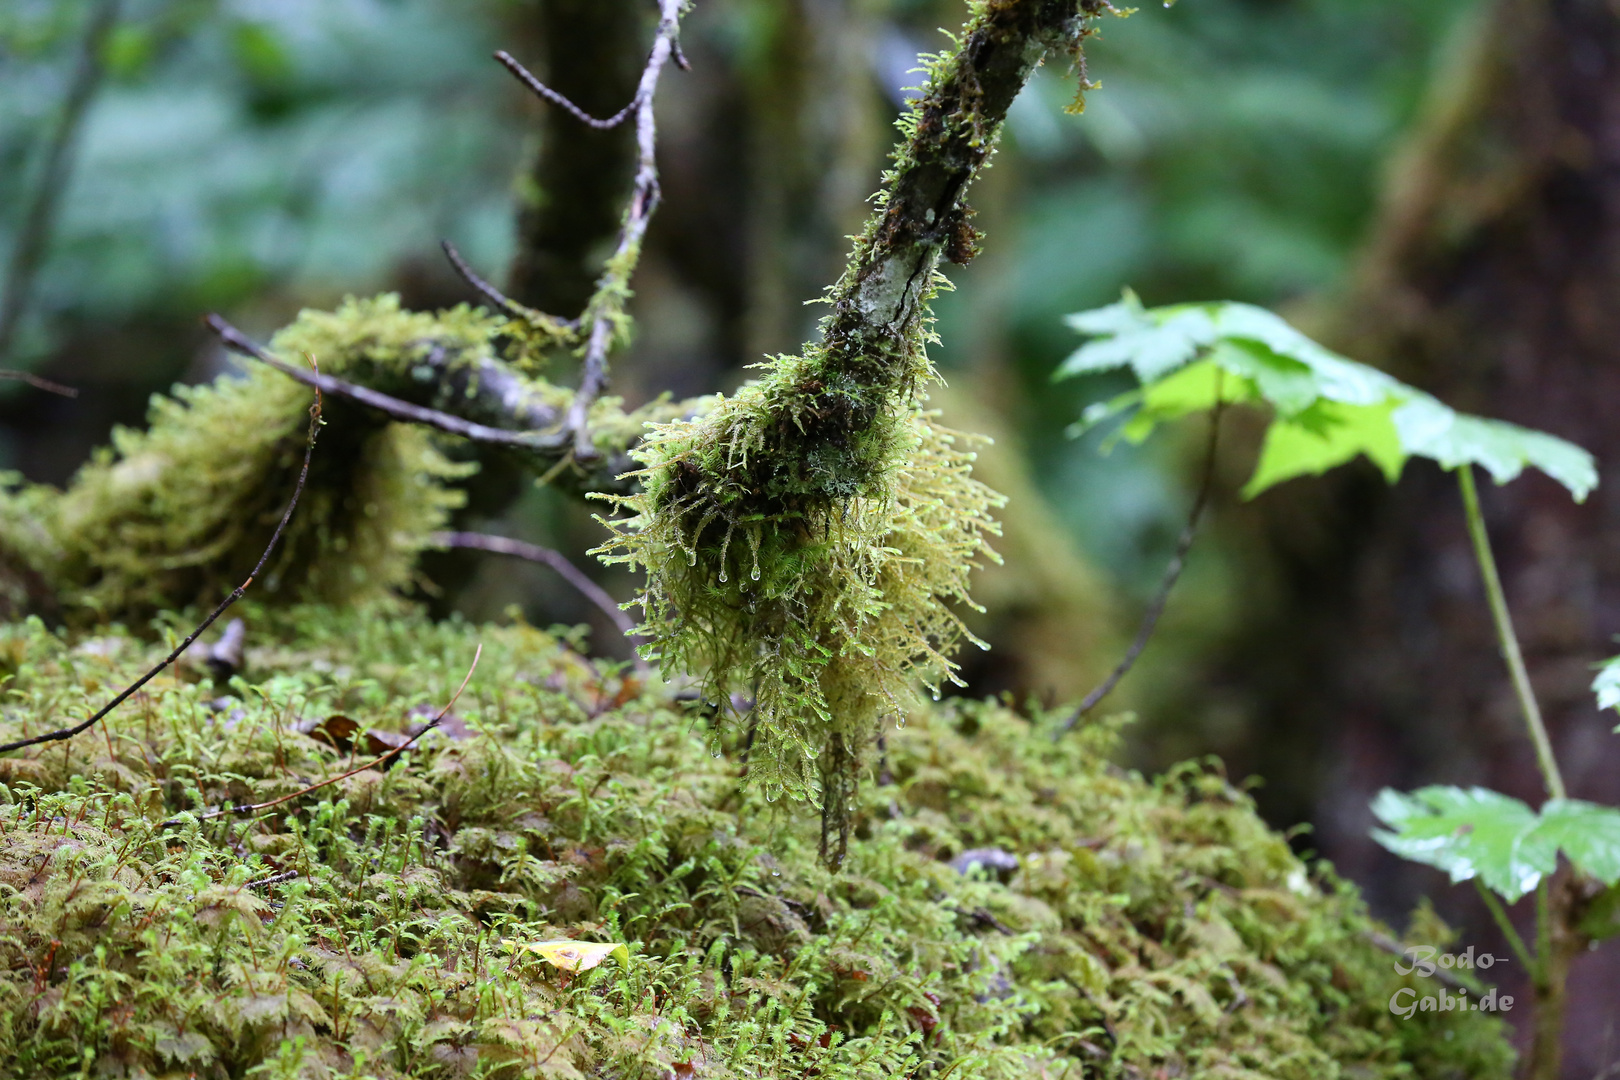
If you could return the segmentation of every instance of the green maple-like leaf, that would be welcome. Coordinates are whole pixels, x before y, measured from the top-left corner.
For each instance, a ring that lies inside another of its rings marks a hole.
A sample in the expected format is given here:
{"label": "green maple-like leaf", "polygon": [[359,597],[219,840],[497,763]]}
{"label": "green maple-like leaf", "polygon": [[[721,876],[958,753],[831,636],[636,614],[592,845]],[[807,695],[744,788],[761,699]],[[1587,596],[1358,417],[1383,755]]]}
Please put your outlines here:
{"label": "green maple-like leaf", "polygon": [[1579,502],[1597,485],[1592,455],[1568,442],[1514,425],[1458,413],[1432,397],[1381,372],[1325,349],[1267,310],[1239,303],[1193,304],[1147,309],[1129,292],[1120,303],[1068,317],[1069,325],[1092,338],[1058,367],[1055,378],[1130,368],[1141,387],[1088,409],[1079,429],[1114,416],[1130,413],[1120,436],[1139,443],[1163,422],[1214,407],[1216,403],[1268,405],[1273,413],[1255,472],[1243,490],[1249,498],[1286,479],[1323,472],[1364,454],[1393,482],[1413,455],[1429,458],[1448,468],[1478,464],[1500,484],[1516,478],[1526,467],[1534,467],[1562,483]]}
{"label": "green maple-like leaf", "polygon": [[1574,866],[1607,885],[1620,882],[1620,809],[1572,799],[1554,799],[1543,806],[1536,826],[1524,840],[1531,858],[1546,866],[1549,873],[1556,864],[1556,853],[1561,850]]}
{"label": "green maple-like leaf", "polygon": [[1431,786],[1406,795],[1385,788],[1371,805],[1374,813],[1391,831],[1373,831],[1374,840],[1399,856],[1447,871],[1455,883],[1478,877],[1489,887],[1514,902],[1536,886],[1546,869],[1526,862],[1521,851],[1521,838],[1536,824],[1536,814],[1525,803],[1486,789]]}
{"label": "green maple-like leaf", "polygon": [[1578,869],[1611,887],[1620,881],[1620,810],[1577,800],[1550,799],[1538,814],[1523,802],[1487,789],[1432,786],[1407,795],[1386,789],[1376,798],[1371,809],[1390,831],[1374,830],[1374,840],[1398,855],[1448,872],[1454,882],[1478,878],[1487,886],[1513,903],[1555,870],[1560,852]]}

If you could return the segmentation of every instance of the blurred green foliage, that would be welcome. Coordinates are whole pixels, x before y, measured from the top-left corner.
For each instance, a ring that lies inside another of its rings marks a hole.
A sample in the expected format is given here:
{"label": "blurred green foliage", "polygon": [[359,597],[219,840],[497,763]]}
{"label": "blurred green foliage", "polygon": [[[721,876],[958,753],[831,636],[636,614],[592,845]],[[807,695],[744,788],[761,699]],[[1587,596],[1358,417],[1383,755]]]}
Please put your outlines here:
{"label": "blurred green foliage", "polygon": [[[110,78],[87,118],[72,179],[42,272],[20,364],[49,350],[64,325],[132,321],[152,316],[192,318],[203,308],[248,305],[270,292],[322,297],[338,290],[372,291],[387,283],[403,261],[431,254],[440,236],[451,236],[474,258],[498,262],[510,247],[510,186],[522,149],[503,110],[504,75],[485,59],[496,42],[496,24],[480,6],[429,0],[286,0],[128,0],[103,58]],[[8,250],[76,59],[79,31],[92,5],[84,0],[20,0],[0,17],[0,250]]]}

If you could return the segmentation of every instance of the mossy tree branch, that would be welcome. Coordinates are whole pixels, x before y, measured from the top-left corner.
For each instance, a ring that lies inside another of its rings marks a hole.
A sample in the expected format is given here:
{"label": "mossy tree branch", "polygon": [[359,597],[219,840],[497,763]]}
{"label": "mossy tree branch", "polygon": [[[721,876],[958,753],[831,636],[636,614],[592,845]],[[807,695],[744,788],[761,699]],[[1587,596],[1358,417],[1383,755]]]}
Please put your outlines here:
{"label": "mossy tree branch", "polygon": [[538,473],[553,474],[556,485],[575,494],[627,494],[634,484],[624,476],[635,467],[628,453],[639,440],[644,422],[692,416],[706,408],[710,399],[699,398],[684,402],[661,401],[628,414],[614,400],[600,401],[593,408],[588,429],[595,453],[584,461],[576,455],[573,435],[554,430],[563,415],[568,393],[543,380],[526,376],[491,353],[469,353],[462,342],[424,337],[415,342],[416,352],[407,364],[391,360],[367,363],[362,350],[344,379],[305,371],[254,341],[216,313],[204,321],[231,350],[271,366],[291,378],[335,396],[349,399],[378,415],[395,421],[421,425],[475,442],[513,452]]}
{"label": "mossy tree branch", "polygon": [[816,362],[804,377],[780,387],[766,424],[781,435],[785,452],[761,454],[761,464],[791,475],[761,486],[765,491],[788,487],[809,498],[841,499],[880,468],[877,446],[856,436],[878,423],[882,399],[909,392],[926,370],[923,330],[941,256],[965,264],[974,254],[975,235],[964,196],[972,181],[989,160],[1009,106],[1048,53],[1079,48],[1085,18],[1107,7],[1105,0],[999,0],[985,5],[964,33],[959,49],[936,65],[926,92],[901,123],[907,137],[896,152],[874,215],[858,241],[846,272],[828,297],[833,311],[823,324],[823,341],[806,349]]}
{"label": "mossy tree branch", "polygon": [[1078,52],[1088,18],[1108,9],[1104,0],[992,0],[977,5],[953,52],[933,59],[923,93],[900,123],[903,136],[871,217],[841,278],[829,292],[821,340],[769,364],[764,376],[695,421],[663,425],[633,453],[643,463],[641,492],[617,501],[630,515],[611,523],[617,532],[604,557],[648,569],[642,601],[653,654],[669,669],[702,673],[716,701],[738,690],[753,698],[761,767],[749,769],[769,790],[821,796],[824,856],[837,866],[847,843],[848,806],[878,719],[903,712],[914,679],[936,686],[953,676],[952,650],[967,633],[949,604],[968,603],[968,571],[993,555],[986,543],[1000,498],[970,477],[973,454],[919,410],[915,392],[928,379],[929,301],[940,286],[940,259],[967,262],[975,251],[965,192],[989,160],[1012,100],[1051,52]]}

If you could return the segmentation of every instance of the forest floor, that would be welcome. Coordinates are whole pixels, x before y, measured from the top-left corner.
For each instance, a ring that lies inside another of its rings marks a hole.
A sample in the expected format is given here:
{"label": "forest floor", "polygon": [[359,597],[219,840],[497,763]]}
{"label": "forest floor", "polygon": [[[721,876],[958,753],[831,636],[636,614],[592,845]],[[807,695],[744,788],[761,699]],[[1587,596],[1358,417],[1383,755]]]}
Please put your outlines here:
{"label": "forest floor", "polygon": [[[1395,975],[1388,934],[1328,866],[1304,864],[1214,762],[1189,763],[1149,780],[1108,763],[1121,721],[1089,725],[1054,746],[1049,718],[962,699],[924,707],[888,733],[884,756],[857,798],[849,857],[837,874],[818,863],[816,811],[746,785],[745,720],[719,724],[713,710],[627,668],[583,658],[577,637],[516,625],[434,624],[410,609],[245,608],[249,633],[241,672],[220,685],[203,661],[181,662],[87,733],[0,762],[0,1076],[180,1077],[1076,1077],[1507,1077],[1513,1059],[1498,1020],[1472,1012],[1392,1016],[1389,995],[1423,980]],[[67,635],[33,620],[0,629],[6,739],[43,731],[93,711],[168,648],[117,628]],[[391,760],[367,769],[444,709],[481,646],[481,660],[452,712]],[[551,942],[626,945],[591,968]],[[1411,931],[1433,945],[1445,929],[1424,915]]]}

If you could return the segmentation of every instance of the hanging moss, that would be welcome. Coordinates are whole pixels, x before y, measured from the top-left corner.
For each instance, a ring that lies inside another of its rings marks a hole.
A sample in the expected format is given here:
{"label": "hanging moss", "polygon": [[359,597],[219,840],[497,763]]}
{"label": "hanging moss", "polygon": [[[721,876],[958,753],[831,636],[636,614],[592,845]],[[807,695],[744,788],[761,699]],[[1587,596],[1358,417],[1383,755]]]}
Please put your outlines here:
{"label": "hanging moss", "polygon": [[[884,424],[890,472],[873,491],[832,506],[810,507],[797,520],[740,511],[748,501],[746,460],[757,447],[728,440],[717,447],[686,423],[655,428],[638,454],[647,462],[644,494],[625,501],[633,507],[662,506],[672,510],[610,522],[619,532],[606,558],[648,568],[644,601],[650,626],[669,628],[653,652],[668,672],[703,672],[710,700],[745,694],[752,700],[756,761],[754,775],[769,797],[809,794],[818,780],[816,760],[831,733],[850,753],[871,741],[878,717],[905,715],[918,679],[935,689],[953,673],[948,651],[967,631],[945,601],[968,603],[969,574],[992,553],[984,540],[997,529],[989,514],[1000,498],[971,478],[971,440],[939,427],[930,415],[912,409]],[[702,424],[746,432],[766,406],[771,384],[761,383],[718,405]],[[721,482],[683,488],[690,474],[718,478]]]}
{"label": "hanging moss", "polygon": [[925,350],[932,340],[929,302],[945,281],[936,271],[942,256],[967,262],[975,246],[964,191],[989,159],[1011,101],[1047,53],[1076,52],[1096,3],[1004,0],[976,5],[952,52],[929,59],[923,91],[898,123],[902,136],[872,215],[829,298],[820,341],[769,362],[760,380],[700,418],[663,426],[634,453],[643,466],[641,491],[616,499],[625,514],[603,556],[648,570],[642,605],[655,656],[670,670],[701,673],[708,693],[721,702],[738,692],[753,699],[761,777],[768,792],[821,799],[829,860],[836,866],[845,842],[849,798],[881,719],[898,715],[915,680],[936,686],[952,674],[950,655],[965,632],[948,605],[967,601],[967,572],[992,554],[985,543],[998,497],[970,478],[971,455],[935,427],[917,405],[917,394],[935,377]]}
{"label": "hanging moss", "polygon": [[[922,709],[887,744],[892,783],[867,789],[854,805],[849,855],[839,876],[819,865],[815,827],[740,785],[742,747],[727,740],[716,758],[704,716],[531,628],[434,624],[406,611],[250,607],[246,679],[217,687],[182,666],[83,737],[0,761],[0,1077],[82,1076],[303,1077],[1007,1077],[1505,1078],[1512,1058],[1496,1019],[1474,1012],[1392,1017],[1386,1001],[1400,984],[1355,893],[1324,868],[1310,872],[1213,765],[1189,763],[1152,782],[1106,764],[1114,729],[1094,726],[1057,749],[1005,707],[959,702]],[[0,629],[0,665],[9,674],[0,739],[57,723],[120,686],[154,657],[154,648],[118,632],[63,637],[33,622]],[[202,809],[282,796],[338,772],[448,696],[481,641],[484,657],[448,731],[430,733],[389,771],[372,770],[259,815],[198,822]],[[628,943],[629,959],[569,978],[512,944],[560,938]],[[301,731],[337,713],[360,727],[331,746]],[[999,872],[960,861],[990,847]]]}

